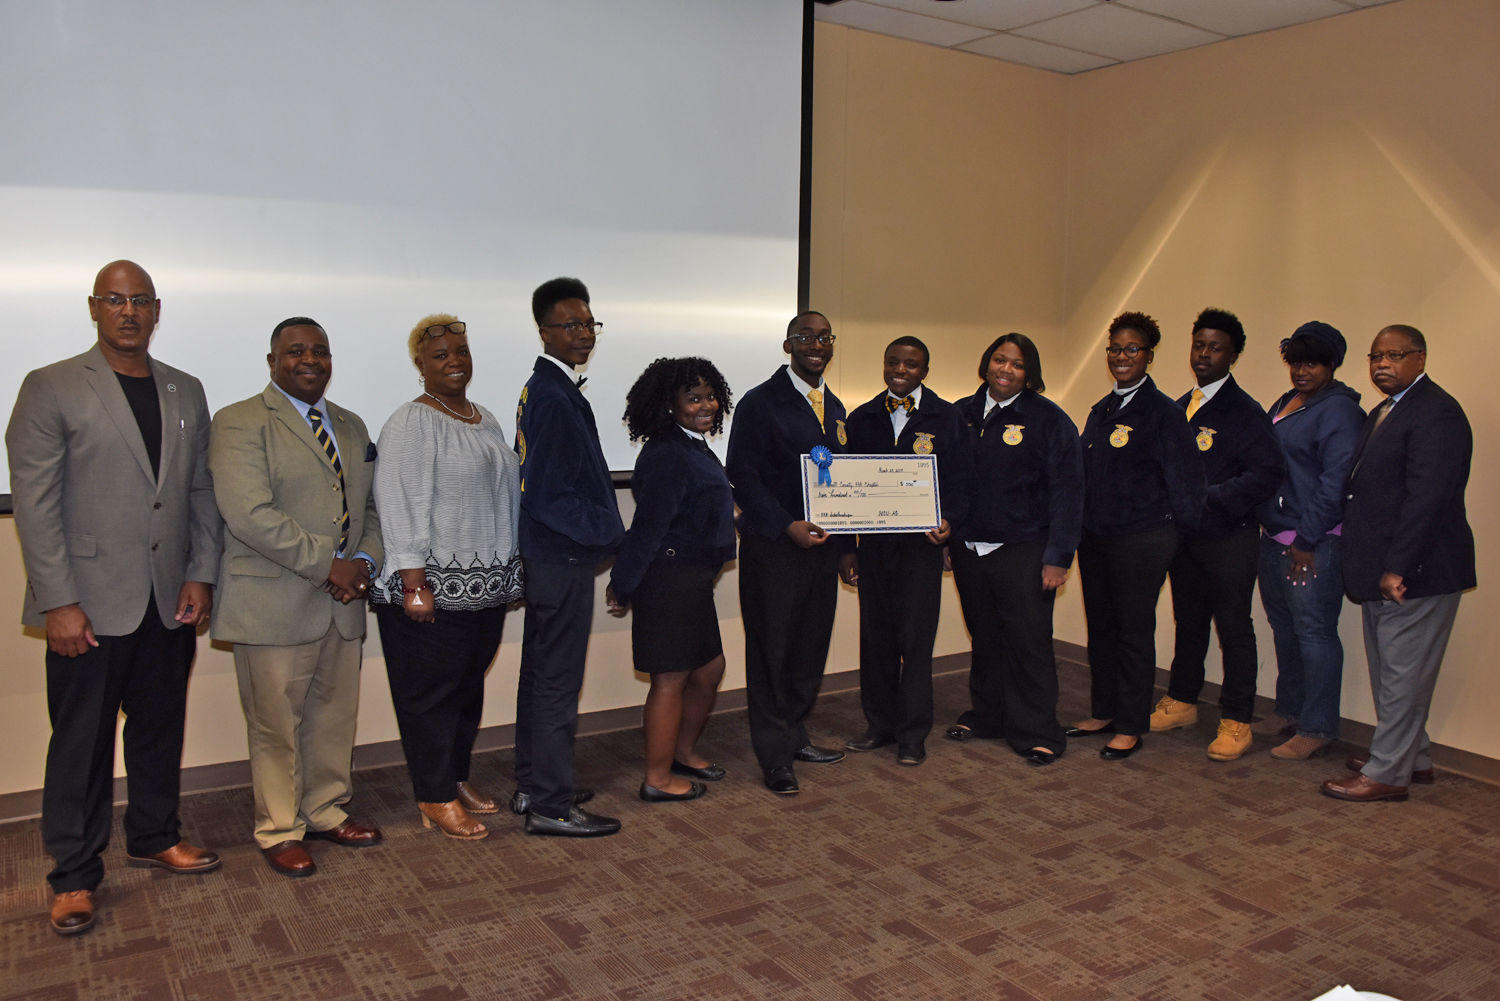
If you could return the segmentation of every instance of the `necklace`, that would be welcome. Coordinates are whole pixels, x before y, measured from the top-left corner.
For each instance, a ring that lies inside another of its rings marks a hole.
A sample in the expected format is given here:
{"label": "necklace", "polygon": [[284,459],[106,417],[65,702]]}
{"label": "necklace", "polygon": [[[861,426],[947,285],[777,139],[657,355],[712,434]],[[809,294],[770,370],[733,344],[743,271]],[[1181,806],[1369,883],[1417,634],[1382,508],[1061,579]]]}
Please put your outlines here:
{"label": "necklace", "polygon": [[473,422],[477,415],[477,406],[470,400],[470,413],[466,416],[457,412],[450,408],[439,398],[429,392],[424,392],[423,395],[429,397],[435,402],[445,411],[457,418],[466,422]]}

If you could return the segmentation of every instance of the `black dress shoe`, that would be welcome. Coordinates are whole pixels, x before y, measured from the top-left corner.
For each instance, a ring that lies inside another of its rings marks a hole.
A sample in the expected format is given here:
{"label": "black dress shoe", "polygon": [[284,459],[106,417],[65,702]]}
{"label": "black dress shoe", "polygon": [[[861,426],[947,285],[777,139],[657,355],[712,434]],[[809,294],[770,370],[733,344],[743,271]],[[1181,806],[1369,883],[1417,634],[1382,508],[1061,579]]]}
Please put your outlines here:
{"label": "black dress shoe", "polygon": [[1083,729],[1075,727],[1070,727],[1064,730],[1065,737],[1076,738],[1110,734],[1114,734],[1116,730],[1112,722],[1100,728],[1094,729]]}
{"label": "black dress shoe", "polygon": [[900,745],[896,757],[896,763],[907,766],[918,766],[926,760],[925,743],[920,741],[914,744]]}
{"label": "black dress shoe", "polygon": [[794,756],[797,761],[820,764],[827,764],[836,763],[844,759],[846,755],[844,751],[819,747],[809,744],[796,751]]}
{"label": "black dress shoe", "polygon": [[1053,764],[1057,760],[1058,754],[1033,748],[1024,752],[1023,756],[1026,760],[1028,765],[1036,767],[1041,767]]}
{"label": "black dress shoe", "polygon": [[718,764],[712,763],[702,768],[698,768],[685,764],[674,759],[670,769],[670,773],[707,781],[720,781],[727,775],[726,770]]}
{"label": "black dress shoe", "polygon": [[[518,789],[513,795],[509,804],[512,812],[518,815],[527,815],[530,811],[530,794]],[[594,798],[594,791],[586,788],[574,789],[572,803],[575,807]]]}
{"label": "black dress shoe", "polygon": [[788,766],[767,769],[764,780],[766,787],[771,791],[779,795],[795,795],[801,790],[792,768]]}
{"label": "black dress shoe", "polygon": [[640,799],[647,802],[658,802],[681,801],[697,799],[705,794],[708,786],[700,782],[690,782],[690,787],[687,791],[680,793],[671,793],[643,782],[638,793]]}
{"label": "black dress shoe", "polygon": [[559,818],[544,817],[534,812],[527,812],[524,829],[527,834],[555,836],[590,837],[611,835],[621,830],[621,823],[618,819],[593,814],[573,805],[565,817]]}
{"label": "black dress shoe", "polygon": [[849,751],[860,752],[869,752],[895,743],[894,738],[866,734],[863,738],[847,740],[844,745]]}
{"label": "black dress shoe", "polygon": [[1107,745],[1099,751],[1099,756],[1105,760],[1125,760],[1142,748],[1143,742],[1142,738],[1137,735],[1135,744],[1128,748],[1116,748]]}

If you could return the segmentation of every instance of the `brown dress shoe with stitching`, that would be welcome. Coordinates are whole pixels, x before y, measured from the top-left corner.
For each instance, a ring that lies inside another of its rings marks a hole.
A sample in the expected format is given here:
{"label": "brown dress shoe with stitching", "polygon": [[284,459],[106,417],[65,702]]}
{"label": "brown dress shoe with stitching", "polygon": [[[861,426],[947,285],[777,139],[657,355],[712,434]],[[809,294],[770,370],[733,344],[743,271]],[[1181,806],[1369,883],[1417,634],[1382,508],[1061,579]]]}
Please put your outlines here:
{"label": "brown dress shoe with stitching", "polygon": [[312,858],[300,840],[287,840],[261,850],[268,865],[275,872],[293,878],[312,876],[316,871],[316,866]]}
{"label": "brown dress shoe with stitching", "polygon": [[1345,779],[1324,781],[1321,786],[1322,793],[1333,798],[1352,802],[1403,801],[1408,798],[1408,787],[1391,786],[1376,782],[1360,773]]}
{"label": "brown dress shoe with stitching", "polygon": [[217,854],[190,844],[184,841],[180,841],[175,845],[163,851],[147,856],[142,857],[127,855],[127,864],[134,867],[148,868],[152,867],[161,868],[176,874],[198,874],[215,870],[221,865],[221,859]]}
{"label": "brown dress shoe with stitching", "polygon": [[499,812],[499,806],[494,799],[478,791],[467,781],[457,783],[457,799],[470,814],[494,814]]}
{"label": "brown dress shoe with stitching", "polygon": [[94,922],[94,905],[91,890],[78,890],[55,893],[49,916],[51,925],[57,934],[65,936],[79,934],[91,928]]}
{"label": "brown dress shoe with stitching", "polygon": [[367,825],[347,817],[345,821],[333,828],[322,831],[306,830],[305,837],[330,841],[346,847],[366,847],[378,844],[382,841],[382,834],[379,828],[373,825]]}

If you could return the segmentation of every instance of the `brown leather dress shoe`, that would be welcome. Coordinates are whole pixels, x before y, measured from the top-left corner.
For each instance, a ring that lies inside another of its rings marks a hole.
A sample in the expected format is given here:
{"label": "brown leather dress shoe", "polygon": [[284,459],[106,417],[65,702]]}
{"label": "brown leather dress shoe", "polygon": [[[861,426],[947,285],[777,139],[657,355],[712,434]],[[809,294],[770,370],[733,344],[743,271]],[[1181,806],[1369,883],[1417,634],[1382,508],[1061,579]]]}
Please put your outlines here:
{"label": "brown leather dress shoe", "polygon": [[363,824],[351,818],[347,818],[344,822],[333,828],[322,831],[314,831],[310,829],[305,832],[305,837],[330,841],[346,847],[366,847],[378,844],[382,841],[382,834],[379,828],[372,825]]}
{"label": "brown leather dress shoe", "polygon": [[424,828],[429,829],[435,826],[445,835],[452,838],[464,840],[483,840],[489,833],[486,827],[469,813],[460,801],[456,799],[445,803],[417,803]]}
{"label": "brown leather dress shoe", "polygon": [[1333,798],[1354,802],[1368,802],[1388,800],[1397,801],[1408,799],[1408,787],[1391,786],[1376,782],[1360,773],[1345,779],[1324,781],[1321,786],[1322,793]]}
{"label": "brown leather dress shoe", "polygon": [[176,845],[155,854],[143,857],[127,855],[127,864],[134,867],[148,868],[152,867],[161,868],[176,874],[194,874],[205,873],[217,869],[221,863],[220,857],[215,853],[180,840]]}
{"label": "brown leather dress shoe", "polygon": [[[1430,768],[1414,770],[1411,774],[1411,782],[1419,784],[1435,784],[1435,769]],[[1368,754],[1355,754],[1347,758],[1345,764],[1346,769],[1353,772],[1361,772],[1368,762]]]}
{"label": "brown leather dress shoe", "polygon": [[499,812],[499,806],[494,799],[476,790],[467,781],[457,782],[457,799],[470,814],[494,814]]}
{"label": "brown leather dress shoe", "polygon": [[51,925],[57,934],[65,936],[79,934],[91,928],[94,922],[94,905],[91,890],[78,890],[55,893],[49,916]]}
{"label": "brown leather dress shoe", "polygon": [[299,840],[287,840],[261,850],[268,865],[273,871],[286,876],[296,878],[311,876],[316,872],[316,866],[310,855]]}

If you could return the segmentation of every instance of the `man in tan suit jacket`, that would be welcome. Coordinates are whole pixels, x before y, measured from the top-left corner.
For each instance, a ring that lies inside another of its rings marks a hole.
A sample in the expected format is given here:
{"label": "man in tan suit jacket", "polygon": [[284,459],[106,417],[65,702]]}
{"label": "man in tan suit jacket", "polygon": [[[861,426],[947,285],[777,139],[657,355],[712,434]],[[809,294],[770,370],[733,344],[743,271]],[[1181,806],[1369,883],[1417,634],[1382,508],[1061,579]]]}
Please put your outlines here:
{"label": "man in tan suit jacket", "polygon": [[47,876],[55,895],[49,918],[59,935],[83,932],[94,924],[93,891],[103,879],[102,855],[110,834],[116,723],[122,707],[127,715],[124,740],[129,802],[124,818],[128,863],[196,874],[218,868],[219,857],[181,840],[178,812],[179,780],[188,675],[196,644],[196,627],[211,610],[219,559],[221,529],[206,461],[209,424],[205,396],[198,379],[149,357],[149,343],[161,309],[150,276],[136,264],[118,260],[99,271],[89,303],[98,342],[83,354],[31,372],[22,384],[6,434],[15,519],[28,579],[22,617],[24,625],[45,630],[48,707],[52,726],[43,787],[42,836],[56,866]]}
{"label": "man in tan suit jacket", "polygon": [[236,671],[247,728],[255,807],[254,836],[272,870],[288,876],[311,876],[316,867],[302,844],[305,837],[323,838],[351,848],[379,843],[379,829],[351,819],[343,807],[351,797],[351,768],[368,586],[382,557],[380,529],[372,495],[375,451],[361,418],[323,399],[333,366],[325,332],[313,319],[295,317],[276,325],[267,358],[273,382],[259,395],[224,408],[213,417],[209,462],[227,535],[212,630],[215,639],[234,643]]}

